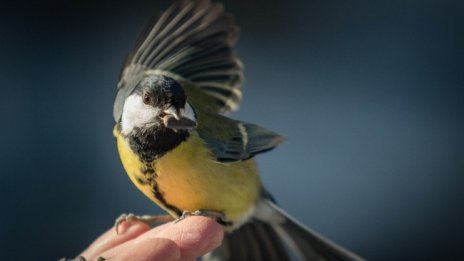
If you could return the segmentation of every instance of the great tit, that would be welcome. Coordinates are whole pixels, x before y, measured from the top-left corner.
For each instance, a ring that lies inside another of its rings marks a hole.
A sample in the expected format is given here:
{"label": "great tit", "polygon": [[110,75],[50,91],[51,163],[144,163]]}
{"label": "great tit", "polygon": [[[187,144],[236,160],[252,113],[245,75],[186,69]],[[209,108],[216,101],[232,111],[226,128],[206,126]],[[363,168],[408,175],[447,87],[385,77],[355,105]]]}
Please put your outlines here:
{"label": "great tit", "polygon": [[[136,42],[134,49],[127,57],[121,71],[114,106],[114,118],[116,122],[114,133],[122,163],[131,181],[149,198],[175,218],[180,218],[188,214],[206,215],[215,218],[224,228],[226,235],[222,246],[203,258],[207,260],[289,260],[292,255],[301,260],[363,260],[356,255],[322,237],[298,222],[277,206],[260,181],[254,156],[274,148],[284,140],[280,135],[254,124],[227,118],[226,114],[237,109],[242,98],[243,66],[234,53],[234,45],[238,37],[238,30],[231,15],[223,12],[223,5],[204,0],[187,0],[177,2],[147,24]],[[141,220],[150,220],[141,216]]]}

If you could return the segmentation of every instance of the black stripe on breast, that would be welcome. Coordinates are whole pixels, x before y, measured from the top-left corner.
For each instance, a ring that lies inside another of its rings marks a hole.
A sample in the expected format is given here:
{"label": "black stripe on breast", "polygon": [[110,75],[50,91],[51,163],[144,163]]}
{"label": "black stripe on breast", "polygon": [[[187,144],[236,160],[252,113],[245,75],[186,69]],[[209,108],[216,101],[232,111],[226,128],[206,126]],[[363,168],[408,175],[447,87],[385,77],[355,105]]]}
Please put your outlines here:
{"label": "black stripe on breast", "polygon": [[178,208],[171,204],[170,204],[165,200],[164,195],[165,193],[160,190],[158,185],[156,181],[157,175],[156,171],[153,167],[153,163],[147,163],[142,167],[141,172],[145,178],[146,179],[142,181],[146,184],[150,186],[152,192],[154,197],[165,207],[174,212],[179,216],[181,216],[183,212]]}

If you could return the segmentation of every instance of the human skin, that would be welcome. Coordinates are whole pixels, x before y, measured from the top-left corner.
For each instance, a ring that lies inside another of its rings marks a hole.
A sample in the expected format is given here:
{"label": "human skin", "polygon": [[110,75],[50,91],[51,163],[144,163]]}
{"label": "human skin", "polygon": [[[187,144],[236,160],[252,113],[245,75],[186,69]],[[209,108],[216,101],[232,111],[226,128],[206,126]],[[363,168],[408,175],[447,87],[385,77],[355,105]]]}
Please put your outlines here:
{"label": "human skin", "polygon": [[181,261],[194,260],[198,257],[204,255],[222,244],[223,234],[221,226],[211,219],[206,217],[196,216],[192,216],[176,222],[171,222],[152,228],[142,222],[134,221],[121,223],[118,229],[120,234],[117,234],[115,228],[111,228],[92,243],[81,255],[87,260],[96,260],[100,257],[114,261],[122,260],[145,261],[165,260],[166,261]]}

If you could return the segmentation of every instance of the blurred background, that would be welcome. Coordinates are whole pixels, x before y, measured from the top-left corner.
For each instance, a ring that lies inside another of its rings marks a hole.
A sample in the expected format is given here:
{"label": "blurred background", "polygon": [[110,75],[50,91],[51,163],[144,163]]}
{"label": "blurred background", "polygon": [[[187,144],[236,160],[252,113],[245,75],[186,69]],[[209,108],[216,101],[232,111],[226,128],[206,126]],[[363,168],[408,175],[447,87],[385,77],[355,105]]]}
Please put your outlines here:
{"label": "blurred background", "polygon": [[[242,107],[233,117],[260,124],[287,137],[288,143],[258,158],[263,181],[283,208],[315,230],[370,260],[455,260],[463,258],[464,220],[464,32],[463,5],[461,1],[351,1],[331,0],[251,1],[224,1],[227,10],[233,13],[242,30],[237,52],[245,64],[247,79]],[[121,166],[112,134],[113,123],[112,108],[118,74],[122,60],[131,48],[142,25],[154,14],[167,7],[171,1],[39,1],[28,3],[0,4],[0,177],[0,260],[50,260],[77,255],[101,233],[112,226],[116,217],[123,212],[144,213],[160,213],[160,209],[142,195],[130,182]]]}

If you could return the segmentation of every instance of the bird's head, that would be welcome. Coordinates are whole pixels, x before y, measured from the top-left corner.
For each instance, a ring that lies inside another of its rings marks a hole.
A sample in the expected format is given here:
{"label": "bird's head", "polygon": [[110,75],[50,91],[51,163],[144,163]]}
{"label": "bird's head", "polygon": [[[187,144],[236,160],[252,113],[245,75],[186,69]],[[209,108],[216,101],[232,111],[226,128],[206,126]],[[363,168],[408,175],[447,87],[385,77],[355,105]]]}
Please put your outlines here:
{"label": "bird's head", "polygon": [[132,93],[125,100],[122,112],[121,123],[121,131],[124,135],[128,135],[135,130],[162,129],[166,128],[175,131],[188,131],[192,129],[196,126],[196,118],[194,110],[187,101],[186,95],[181,85],[172,78],[160,75],[147,75],[139,82]]}

